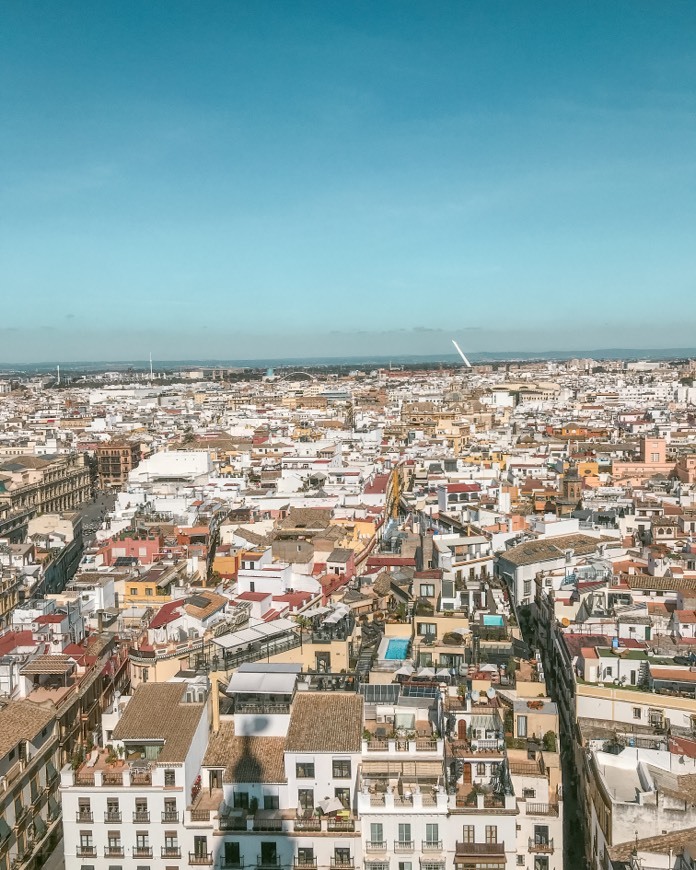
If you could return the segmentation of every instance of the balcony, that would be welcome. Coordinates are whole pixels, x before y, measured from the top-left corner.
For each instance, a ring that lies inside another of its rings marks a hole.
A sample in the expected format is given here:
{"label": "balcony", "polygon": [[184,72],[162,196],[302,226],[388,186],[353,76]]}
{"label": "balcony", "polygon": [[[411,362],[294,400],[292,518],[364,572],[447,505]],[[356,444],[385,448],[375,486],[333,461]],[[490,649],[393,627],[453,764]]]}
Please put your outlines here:
{"label": "balcony", "polygon": [[76,852],[77,857],[96,857],[96,846],[88,846],[82,845],[77,847]]}
{"label": "balcony", "polygon": [[210,809],[191,809],[190,812],[190,817],[192,822],[208,822],[210,819]]}
{"label": "balcony", "polygon": [[133,812],[133,822],[144,823],[150,823],[150,815],[149,811],[141,811],[143,810]]}
{"label": "balcony", "polygon": [[178,846],[166,846],[161,848],[161,858],[181,858],[181,848]]}
{"label": "balcony", "polygon": [[111,811],[106,811],[104,814],[104,822],[111,823],[122,823],[122,812],[113,810]]}
{"label": "balcony", "polygon": [[212,852],[189,852],[188,860],[189,865],[212,865],[213,861],[212,856]]}
{"label": "balcony", "polygon": [[377,852],[386,851],[387,845],[386,841],[366,841],[366,851],[371,852]]}
{"label": "balcony", "polygon": [[441,840],[437,841],[422,841],[421,848],[421,852],[438,852],[442,851],[443,844]]}
{"label": "balcony", "polygon": [[124,847],[121,845],[113,845],[104,847],[104,857],[124,857]]}
{"label": "balcony", "polygon": [[137,846],[133,848],[132,853],[133,857],[144,858],[149,858],[153,857],[153,848],[148,846]]}
{"label": "balcony", "polygon": [[505,852],[504,843],[472,843],[456,842],[455,861],[460,858],[464,858],[484,856],[504,856]]}
{"label": "balcony", "polygon": [[529,838],[528,850],[533,853],[548,854],[554,854],[554,845],[553,838],[549,839],[543,839]]}
{"label": "balcony", "polygon": [[275,870],[281,866],[279,856],[269,856],[265,857],[261,856],[257,856],[256,866],[258,870]]}
{"label": "balcony", "polygon": [[76,822],[81,823],[93,823],[94,819],[93,812],[89,811],[78,811],[76,814]]}
{"label": "balcony", "polygon": [[332,856],[330,859],[330,867],[336,870],[354,870],[355,865],[352,857],[338,857]]}
{"label": "balcony", "polygon": [[395,840],[393,848],[395,853],[403,853],[412,852],[414,849],[414,841],[412,840],[407,841]]}
{"label": "balcony", "polygon": [[329,833],[350,832],[355,832],[355,819],[342,819],[329,817],[327,820],[327,830]]}
{"label": "balcony", "polygon": [[295,870],[317,870],[317,859],[313,857],[314,858],[302,858],[294,857],[294,866]]}
{"label": "balcony", "polygon": [[161,814],[161,823],[178,823],[179,819],[179,813],[176,811],[162,811]]}
{"label": "balcony", "polygon": [[234,861],[230,859],[228,860],[223,856],[220,861],[220,866],[221,870],[244,870],[245,864],[243,860]]}
{"label": "balcony", "polygon": [[558,817],[559,813],[559,805],[556,803],[546,804],[548,803],[534,803],[526,802],[526,815],[534,815]]}
{"label": "balcony", "polygon": [[321,820],[317,817],[310,817],[308,818],[296,818],[294,824],[294,831],[297,833],[315,833],[321,831]]}

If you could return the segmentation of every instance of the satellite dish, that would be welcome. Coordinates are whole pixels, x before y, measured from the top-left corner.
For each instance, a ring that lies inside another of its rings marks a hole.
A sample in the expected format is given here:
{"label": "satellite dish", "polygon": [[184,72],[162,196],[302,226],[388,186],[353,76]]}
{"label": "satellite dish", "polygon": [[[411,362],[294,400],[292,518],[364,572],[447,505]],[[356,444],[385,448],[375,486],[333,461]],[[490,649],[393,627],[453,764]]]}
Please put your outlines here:
{"label": "satellite dish", "polygon": [[492,687],[491,687],[487,689],[486,694],[489,699],[491,699],[495,698],[496,694],[496,690]]}
{"label": "satellite dish", "polygon": [[473,702],[477,702],[480,698],[480,692],[477,690],[473,690],[471,693],[471,699]]}

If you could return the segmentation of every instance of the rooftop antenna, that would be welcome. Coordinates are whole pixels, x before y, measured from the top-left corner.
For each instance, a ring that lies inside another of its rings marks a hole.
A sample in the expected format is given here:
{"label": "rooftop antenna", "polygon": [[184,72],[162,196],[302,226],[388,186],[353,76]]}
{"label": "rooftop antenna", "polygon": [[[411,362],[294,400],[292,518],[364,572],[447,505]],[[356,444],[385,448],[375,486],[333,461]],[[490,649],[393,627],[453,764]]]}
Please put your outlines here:
{"label": "rooftop antenna", "polygon": [[469,361],[461,349],[456,341],[452,338],[452,342],[457,352],[462,359],[464,364],[467,368],[471,369],[472,367]]}
{"label": "rooftop antenna", "polygon": [[150,373],[150,381],[154,380],[153,379],[153,369],[152,358],[152,354],[151,351],[149,355]]}
{"label": "rooftop antenna", "polygon": [[57,365],[57,386],[60,386],[60,367],[61,366]]}

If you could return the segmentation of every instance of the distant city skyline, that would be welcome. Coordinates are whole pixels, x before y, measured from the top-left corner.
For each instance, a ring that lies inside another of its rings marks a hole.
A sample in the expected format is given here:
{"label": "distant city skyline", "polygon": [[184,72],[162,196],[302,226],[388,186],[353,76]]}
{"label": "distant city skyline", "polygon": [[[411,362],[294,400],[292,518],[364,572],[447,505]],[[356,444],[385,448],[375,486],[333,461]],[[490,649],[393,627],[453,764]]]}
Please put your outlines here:
{"label": "distant city skyline", "polygon": [[452,337],[468,352],[690,347],[696,334],[696,4],[688,2],[534,3],[271,2],[190,4],[68,3],[7,4],[2,7],[0,189],[0,362],[146,359],[222,359],[450,353]]}

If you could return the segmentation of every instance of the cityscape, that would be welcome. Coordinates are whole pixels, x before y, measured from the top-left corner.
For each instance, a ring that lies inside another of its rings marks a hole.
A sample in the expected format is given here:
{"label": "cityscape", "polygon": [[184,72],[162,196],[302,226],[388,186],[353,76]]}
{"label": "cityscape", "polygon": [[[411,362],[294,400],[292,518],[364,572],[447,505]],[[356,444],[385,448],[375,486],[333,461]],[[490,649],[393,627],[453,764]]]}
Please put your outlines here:
{"label": "cityscape", "polygon": [[692,360],[564,360],[472,363],[463,354],[459,363],[355,368],[149,368],[62,374],[19,372],[0,380],[0,720],[2,851],[6,867],[174,867],[429,870],[689,867],[696,857],[696,478],[696,363]]}
{"label": "cityscape", "polygon": [[0,8],[0,870],[696,870],[696,2],[692,0],[198,0],[9,0]]}

